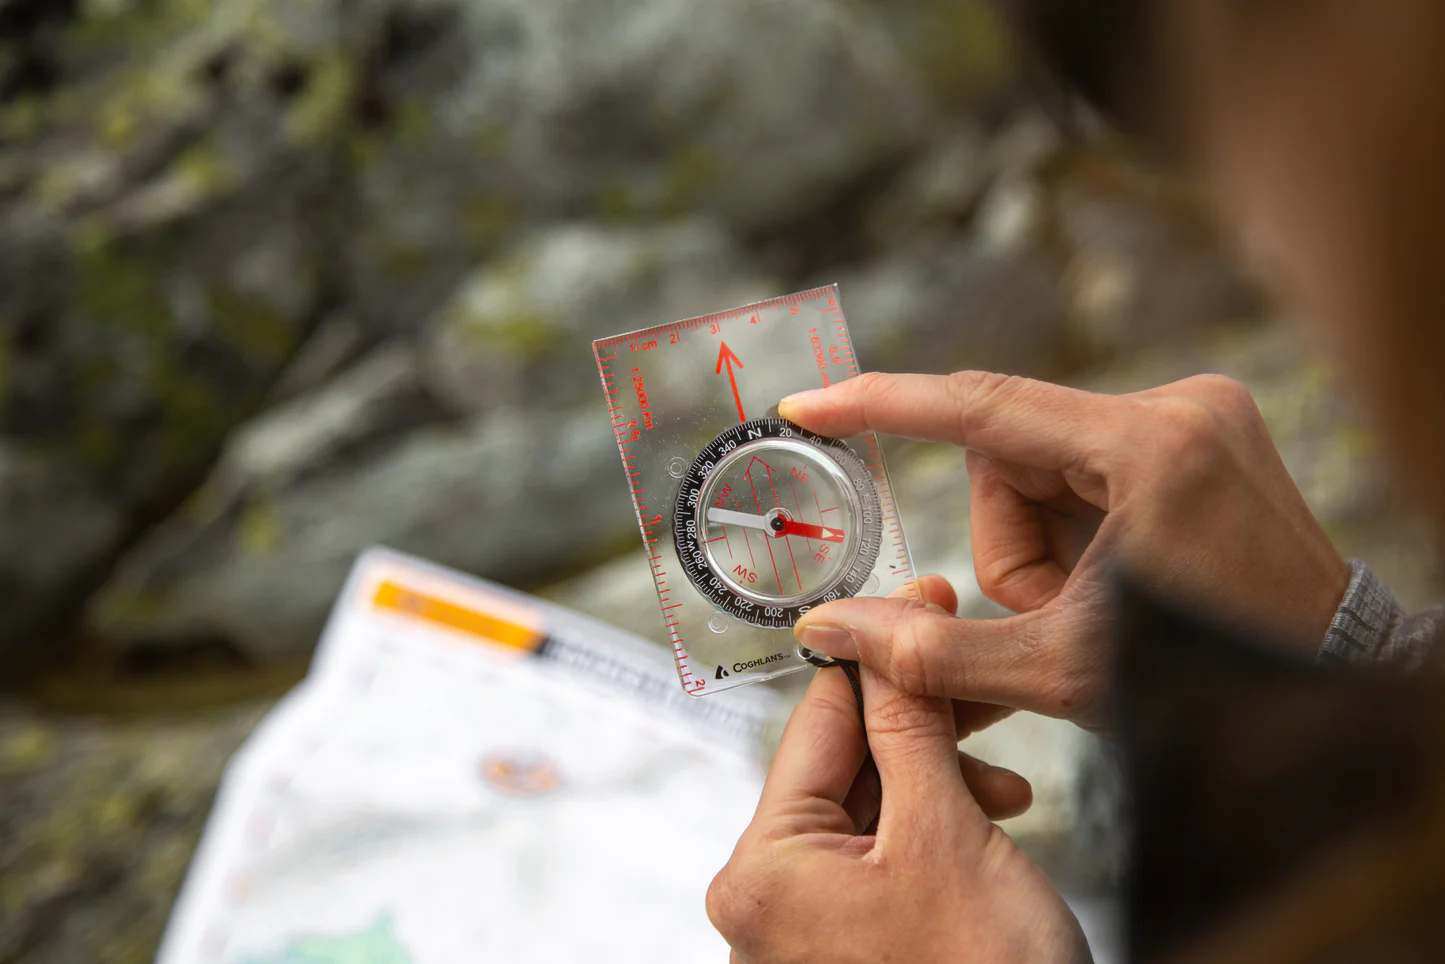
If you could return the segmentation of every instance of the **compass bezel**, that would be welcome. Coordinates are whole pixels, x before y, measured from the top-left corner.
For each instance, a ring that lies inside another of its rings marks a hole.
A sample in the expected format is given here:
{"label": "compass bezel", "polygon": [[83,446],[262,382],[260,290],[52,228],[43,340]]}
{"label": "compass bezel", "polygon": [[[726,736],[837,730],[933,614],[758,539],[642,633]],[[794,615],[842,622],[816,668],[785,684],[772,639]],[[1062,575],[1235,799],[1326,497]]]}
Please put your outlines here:
{"label": "compass bezel", "polygon": [[[719,434],[701,450],[681,480],[674,513],[674,540],[680,563],[691,584],[720,611],[747,624],[766,629],[790,629],[807,611],[823,603],[862,594],[881,553],[882,515],[875,479],[865,464],[845,441],[818,435],[780,417],[745,421]],[[779,442],[805,446],[836,482],[846,482],[845,494],[851,498],[852,530],[856,533],[850,559],[837,578],[803,595],[776,597],[745,590],[717,569],[705,542],[706,525],[698,509],[711,477],[738,457],[739,450],[778,446]]]}

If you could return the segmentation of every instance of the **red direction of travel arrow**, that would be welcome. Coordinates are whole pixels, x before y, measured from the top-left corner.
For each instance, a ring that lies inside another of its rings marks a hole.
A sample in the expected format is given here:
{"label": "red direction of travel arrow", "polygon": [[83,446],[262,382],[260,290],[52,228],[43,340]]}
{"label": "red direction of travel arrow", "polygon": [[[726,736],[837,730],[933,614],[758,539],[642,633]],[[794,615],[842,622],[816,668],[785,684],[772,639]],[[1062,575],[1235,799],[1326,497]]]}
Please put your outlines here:
{"label": "red direction of travel arrow", "polygon": [[721,374],[726,364],[732,391],[737,408],[740,422],[746,421],[746,418],[738,389],[734,365],[740,369],[745,367],[736,354],[723,342],[721,346],[715,373]]}

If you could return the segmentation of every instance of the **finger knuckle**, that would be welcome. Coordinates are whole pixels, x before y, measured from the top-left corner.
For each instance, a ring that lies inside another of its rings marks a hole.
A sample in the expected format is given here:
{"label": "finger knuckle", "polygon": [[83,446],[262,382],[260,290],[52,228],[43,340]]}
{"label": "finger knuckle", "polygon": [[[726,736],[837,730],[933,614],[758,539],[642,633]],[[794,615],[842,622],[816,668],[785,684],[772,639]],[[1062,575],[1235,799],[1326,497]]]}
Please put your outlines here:
{"label": "finger knuckle", "polygon": [[731,945],[747,938],[749,916],[745,911],[736,883],[736,874],[731,864],[717,874],[708,887],[705,903],[707,914],[716,929]]}
{"label": "finger knuckle", "polygon": [[857,726],[857,707],[851,689],[844,687],[834,691],[827,698],[820,698],[815,702],[813,712],[808,718],[811,724],[809,728],[810,734],[816,734],[820,739],[824,733]]}
{"label": "finger knuckle", "polygon": [[1159,404],[1156,413],[1155,449],[1157,458],[1173,475],[1186,477],[1207,474],[1218,468],[1220,457],[1227,447],[1223,423],[1216,412],[1206,403],[1189,397],[1178,397]]}
{"label": "finger knuckle", "polygon": [[901,618],[896,622],[892,636],[886,674],[897,686],[906,692],[923,695],[941,695],[944,680],[940,664],[946,642],[940,619],[929,611],[920,603],[911,603]]}
{"label": "finger knuckle", "polygon": [[861,395],[874,395],[880,392],[886,392],[890,390],[891,380],[885,373],[877,371],[868,371],[861,374],[851,381],[851,389]]}
{"label": "finger knuckle", "polygon": [[1010,542],[991,545],[977,544],[974,549],[975,576],[981,592],[985,598],[997,604],[1007,606],[1019,581],[1020,565],[1024,560],[1018,547]]}
{"label": "finger knuckle", "polygon": [[1253,407],[1253,397],[1245,386],[1233,378],[1219,374],[1201,374],[1188,379],[1181,384],[1187,386],[1200,396],[1209,399],[1221,407],[1230,408]]}
{"label": "finger knuckle", "polygon": [[944,718],[937,705],[908,694],[895,694],[885,699],[872,709],[869,724],[870,736],[897,738],[901,746],[919,744],[918,738],[935,736],[940,732]]}
{"label": "finger knuckle", "polygon": [[897,380],[884,372],[870,371],[849,380],[850,390],[866,415],[868,409],[878,406],[886,406],[897,390]]}
{"label": "finger knuckle", "polygon": [[710,921],[729,946],[744,953],[751,959],[781,960],[785,958],[783,943],[787,930],[783,927],[779,910],[789,905],[776,885],[776,875],[763,870],[763,861],[744,861],[740,865],[736,857],[712,881],[707,891],[705,905]]}
{"label": "finger knuckle", "polygon": [[986,599],[996,603],[1004,582],[1003,574],[1006,570],[998,550],[976,548],[974,553],[975,575],[980,590]]}
{"label": "finger knuckle", "polygon": [[1195,393],[1208,404],[1221,424],[1231,429],[1249,429],[1262,428],[1264,424],[1263,416],[1253,395],[1248,388],[1233,378],[1217,374],[1206,374],[1189,379],[1184,384],[1191,385]]}
{"label": "finger knuckle", "polygon": [[1001,403],[1026,390],[1031,381],[1021,376],[981,371],[967,370],[953,373],[945,379],[945,385],[965,429],[969,428],[981,413],[994,409]]}

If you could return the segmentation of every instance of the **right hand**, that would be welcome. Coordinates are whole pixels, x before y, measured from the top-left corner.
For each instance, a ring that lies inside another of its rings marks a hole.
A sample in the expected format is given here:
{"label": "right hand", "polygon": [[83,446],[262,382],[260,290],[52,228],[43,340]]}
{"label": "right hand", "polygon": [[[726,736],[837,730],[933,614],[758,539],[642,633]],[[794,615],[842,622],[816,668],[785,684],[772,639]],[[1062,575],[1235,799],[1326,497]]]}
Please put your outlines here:
{"label": "right hand", "polygon": [[1348,584],[1350,570],[1316,522],[1281,461],[1254,402],[1243,386],[1221,376],[1202,376],[1126,396],[1099,395],[1017,377],[965,371],[951,376],[869,374],[782,401],[779,413],[818,434],[848,438],[871,430],[967,447],[974,567],[983,594],[1018,614],[998,620],[965,620],[926,600],[845,599],[808,612],[795,629],[802,646],[830,656],[860,660],[906,691],[1030,710],[1099,729],[1107,716],[1111,632],[1110,590],[1103,561],[1115,552],[1131,575],[1160,596],[1310,656],[1318,649]]}

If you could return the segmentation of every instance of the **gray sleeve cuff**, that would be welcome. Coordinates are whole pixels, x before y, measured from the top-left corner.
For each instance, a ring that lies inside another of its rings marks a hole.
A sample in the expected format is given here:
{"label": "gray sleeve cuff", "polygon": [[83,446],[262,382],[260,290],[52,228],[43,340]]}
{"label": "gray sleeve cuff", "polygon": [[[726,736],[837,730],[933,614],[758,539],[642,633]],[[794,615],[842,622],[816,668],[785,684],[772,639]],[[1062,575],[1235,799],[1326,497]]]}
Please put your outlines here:
{"label": "gray sleeve cuff", "polygon": [[1430,652],[1445,620],[1445,610],[1436,607],[1411,616],[1404,613],[1390,590],[1382,584],[1370,568],[1360,560],[1350,560],[1352,576],[1343,599],[1326,636],[1317,658],[1320,663],[1344,663],[1352,665],[1396,664],[1411,670],[1419,668]]}

